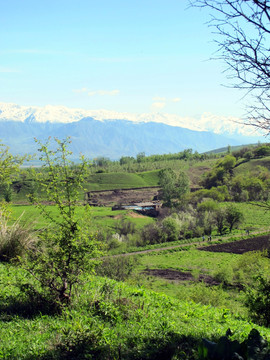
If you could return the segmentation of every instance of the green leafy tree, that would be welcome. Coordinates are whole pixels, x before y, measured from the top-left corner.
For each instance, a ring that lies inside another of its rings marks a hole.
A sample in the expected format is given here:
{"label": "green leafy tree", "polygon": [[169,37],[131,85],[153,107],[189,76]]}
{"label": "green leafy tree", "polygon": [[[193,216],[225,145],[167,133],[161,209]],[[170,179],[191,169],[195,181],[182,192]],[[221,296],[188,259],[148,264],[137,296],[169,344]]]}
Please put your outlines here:
{"label": "green leafy tree", "polygon": [[181,199],[185,193],[186,194],[189,190],[189,180],[187,176],[184,172],[181,172],[177,175],[172,169],[168,168],[169,169],[164,169],[159,172],[159,185],[161,186],[162,190],[162,197],[166,206],[170,207],[174,204],[172,203],[173,199]]}
{"label": "green leafy tree", "polygon": [[140,163],[144,161],[146,157],[145,154],[145,152],[141,152],[137,154],[136,159],[138,163]]}
{"label": "green leafy tree", "polygon": [[252,288],[250,287],[247,292],[246,301],[245,301],[249,311],[252,320],[260,325],[268,327],[270,326],[270,280],[263,274],[258,274],[255,279],[256,281]]}
{"label": "green leafy tree", "polygon": [[7,203],[10,203],[12,200],[12,189],[10,185],[11,184],[7,184],[6,186],[5,184],[4,191],[4,198]]}
{"label": "green leafy tree", "polygon": [[231,232],[234,227],[241,223],[244,217],[242,212],[234,205],[233,204],[226,207],[225,213],[226,219],[226,220],[229,226],[229,231]]}
{"label": "green leafy tree", "polygon": [[26,160],[26,156],[14,156],[9,152],[9,148],[0,142],[0,184],[6,185],[11,183],[13,174],[14,174],[18,171],[21,164]]}
{"label": "green leafy tree", "polygon": [[219,234],[222,235],[226,232],[227,228],[226,223],[226,214],[225,209],[221,208],[218,208],[214,214],[214,220],[216,224]]}
{"label": "green leafy tree", "polygon": [[15,174],[19,171],[20,165],[28,158],[25,156],[14,156],[9,152],[9,148],[0,142],[0,182],[1,190],[3,191],[4,199],[8,202],[10,202],[12,198],[12,190],[11,186],[14,174]]}
{"label": "green leafy tree", "polygon": [[268,156],[270,155],[270,146],[268,145],[263,145],[259,147],[254,150],[254,153],[255,157],[259,157],[257,158]]}
{"label": "green leafy tree", "polygon": [[259,179],[255,177],[250,177],[246,180],[245,185],[245,189],[248,191],[249,195],[249,200],[253,201],[254,200],[260,200],[262,197],[264,189],[264,185],[261,179]]}
{"label": "green leafy tree", "polygon": [[162,232],[164,240],[164,242],[167,241],[176,241],[179,239],[180,231],[180,227],[177,221],[171,217],[166,217],[162,222],[161,227],[162,225]]}
{"label": "green leafy tree", "polygon": [[228,180],[232,175],[232,170],[234,167],[236,163],[236,159],[234,156],[230,155],[226,155],[225,157],[217,162],[213,169],[206,173],[204,178],[202,182],[202,185],[208,189],[222,185],[226,184]]}
{"label": "green leafy tree", "polygon": [[96,239],[89,227],[89,218],[82,219],[77,213],[78,209],[78,201],[80,197],[80,191],[87,172],[87,163],[82,157],[79,166],[72,166],[68,156],[72,153],[68,150],[69,139],[62,141],[55,139],[55,146],[53,150],[49,139],[45,144],[37,141],[40,146],[39,150],[45,171],[40,172],[37,176],[36,180],[46,195],[46,200],[55,205],[58,211],[57,217],[49,211],[48,207],[42,203],[33,195],[31,200],[40,210],[43,215],[51,222],[51,226],[40,234],[40,241],[36,249],[29,253],[27,268],[34,277],[38,280],[45,295],[56,304],[62,305],[70,303],[74,292],[74,288],[80,283],[80,277],[83,271],[93,271],[95,265],[95,261],[90,259],[97,257],[99,253]]}

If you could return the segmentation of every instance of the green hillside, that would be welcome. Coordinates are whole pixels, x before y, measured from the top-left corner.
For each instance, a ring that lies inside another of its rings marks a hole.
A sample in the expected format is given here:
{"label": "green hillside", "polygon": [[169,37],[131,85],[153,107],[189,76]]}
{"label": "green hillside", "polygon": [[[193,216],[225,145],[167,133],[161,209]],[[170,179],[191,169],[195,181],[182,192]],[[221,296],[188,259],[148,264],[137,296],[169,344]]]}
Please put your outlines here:
{"label": "green hillside", "polygon": [[128,173],[124,172],[110,173],[97,173],[90,176],[86,185],[89,191],[98,190],[124,189],[126,188],[149,187],[158,185],[158,176],[159,170],[154,170],[156,171],[151,171],[139,173]]}
{"label": "green hillside", "polygon": [[256,325],[232,314],[228,309],[202,305],[189,301],[180,301],[174,298],[138,287],[107,279],[85,275],[84,285],[80,287],[76,302],[71,309],[66,309],[61,315],[49,314],[42,306],[35,308],[28,297],[19,291],[18,282],[29,276],[24,271],[10,265],[0,264],[0,275],[2,280],[0,286],[1,296],[0,337],[0,358],[5,359],[44,359],[88,359],[103,360],[108,359],[137,360],[198,359],[198,347],[202,337],[214,340],[224,334],[229,327],[234,333],[233,339],[244,340],[252,328],[258,329],[263,336],[270,340],[270,330]]}
{"label": "green hillside", "polygon": [[234,169],[234,174],[237,175],[241,174],[246,174],[249,172],[254,171],[257,166],[261,166],[266,167],[269,171],[270,169],[270,156],[266,157],[258,159],[252,159],[247,162],[245,162],[238,166]]}

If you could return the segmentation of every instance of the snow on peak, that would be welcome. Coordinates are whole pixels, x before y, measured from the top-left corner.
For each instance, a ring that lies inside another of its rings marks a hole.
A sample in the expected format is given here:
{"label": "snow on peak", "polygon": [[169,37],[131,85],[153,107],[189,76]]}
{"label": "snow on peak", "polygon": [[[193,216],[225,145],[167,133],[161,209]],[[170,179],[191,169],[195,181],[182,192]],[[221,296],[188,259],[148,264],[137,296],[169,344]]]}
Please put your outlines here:
{"label": "snow on peak", "polygon": [[11,103],[0,103],[0,121],[17,121],[24,122],[29,120],[43,123],[47,122],[56,123],[69,123],[78,121],[86,117],[91,117],[99,121],[110,120],[127,120],[138,123],[143,122],[152,122],[163,123],[168,125],[186,128],[191,130],[204,131],[210,131],[219,134],[228,134],[252,136],[261,136],[255,131],[254,127],[248,126],[243,126],[241,119],[237,118],[218,116],[208,113],[203,113],[200,118],[187,117],[183,117],[174,114],[158,113],[152,113],[136,114],[104,110],[90,110],[71,108],[60,106],[47,105],[43,107],[33,106],[21,106]]}

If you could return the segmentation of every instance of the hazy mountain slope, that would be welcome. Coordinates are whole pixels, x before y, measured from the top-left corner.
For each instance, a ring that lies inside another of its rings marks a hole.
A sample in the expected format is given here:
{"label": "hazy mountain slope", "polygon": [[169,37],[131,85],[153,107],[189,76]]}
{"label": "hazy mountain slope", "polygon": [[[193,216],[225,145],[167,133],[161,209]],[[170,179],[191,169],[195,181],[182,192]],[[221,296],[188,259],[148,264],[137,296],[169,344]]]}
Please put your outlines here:
{"label": "hazy mountain slope", "polygon": [[5,144],[9,145],[13,153],[18,153],[25,152],[32,153],[36,147],[34,141],[34,137],[43,140],[50,136],[55,136],[61,139],[67,136],[71,136],[72,140],[72,149],[76,158],[80,152],[90,157],[106,156],[112,159],[118,158],[124,155],[134,156],[139,152],[144,152],[148,155],[151,154],[177,152],[187,148],[191,148],[200,152],[206,151],[218,147],[237,144],[237,140],[231,139],[227,137],[209,132],[201,131],[196,131],[153,122],[143,123],[137,123],[125,120],[109,120],[101,121],[88,117],[76,122],[66,123],[38,123],[33,117],[24,122],[12,121],[0,121],[0,138]]}

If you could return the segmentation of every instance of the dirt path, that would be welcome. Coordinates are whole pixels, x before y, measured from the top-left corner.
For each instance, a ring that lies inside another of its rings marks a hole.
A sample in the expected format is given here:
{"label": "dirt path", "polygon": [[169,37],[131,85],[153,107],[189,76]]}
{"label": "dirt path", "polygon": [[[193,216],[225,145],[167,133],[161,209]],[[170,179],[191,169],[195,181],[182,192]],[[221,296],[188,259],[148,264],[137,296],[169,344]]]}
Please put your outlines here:
{"label": "dirt path", "polygon": [[[204,242],[202,241],[197,241],[199,242],[187,243],[163,247],[155,249],[151,249],[138,251],[128,253],[113,255],[109,257],[114,257],[127,256],[136,255],[154,252],[158,252],[168,250],[179,248],[187,246],[195,245],[196,247],[200,246],[201,247],[206,247],[212,244],[206,241]],[[249,239],[250,239],[252,235],[256,235],[270,231],[270,228],[266,228],[266,229],[259,231],[250,232],[250,233],[249,237],[245,236],[245,234],[240,234],[234,235],[234,237],[241,238],[243,238],[240,240]],[[233,236],[225,236],[227,237],[217,238],[213,238],[212,241],[215,241],[220,239],[223,240],[221,241],[230,239]]]}

